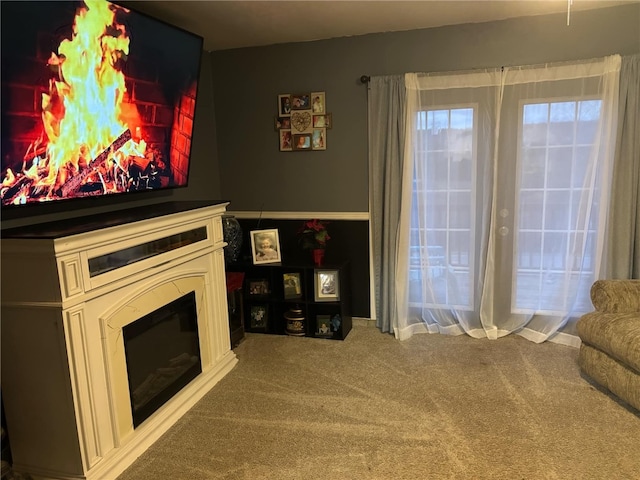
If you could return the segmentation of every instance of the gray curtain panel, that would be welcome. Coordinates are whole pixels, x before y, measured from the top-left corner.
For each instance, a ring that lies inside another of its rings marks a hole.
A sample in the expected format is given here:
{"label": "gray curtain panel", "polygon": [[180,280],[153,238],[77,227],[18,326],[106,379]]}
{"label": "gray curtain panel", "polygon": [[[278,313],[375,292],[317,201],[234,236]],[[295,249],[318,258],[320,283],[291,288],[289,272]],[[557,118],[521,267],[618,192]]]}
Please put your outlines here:
{"label": "gray curtain panel", "polygon": [[616,156],[614,165],[612,191],[609,220],[610,220],[607,250],[607,268],[604,278],[627,279],[640,279],[640,106],[640,55],[622,56],[620,76],[618,132],[616,144]]}
{"label": "gray curtain panel", "polygon": [[378,328],[383,332],[393,333],[395,313],[395,285],[396,250],[400,209],[405,129],[405,84],[403,75],[375,76],[370,79],[368,94],[369,154],[369,181],[372,246],[374,269],[375,307]]}

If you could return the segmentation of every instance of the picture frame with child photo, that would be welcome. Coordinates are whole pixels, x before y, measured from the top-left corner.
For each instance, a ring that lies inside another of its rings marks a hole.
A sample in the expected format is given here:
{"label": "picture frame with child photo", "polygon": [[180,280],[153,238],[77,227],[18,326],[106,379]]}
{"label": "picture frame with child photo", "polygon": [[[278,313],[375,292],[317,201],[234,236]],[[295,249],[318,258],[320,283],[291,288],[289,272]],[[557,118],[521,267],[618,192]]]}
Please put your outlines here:
{"label": "picture frame with child photo", "polygon": [[293,150],[300,151],[312,151],[312,133],[305,133],[301,134],[293,134]]}
{"label": "picture frame with child photo", "polygon": [[281,262],[281,255],[279,237],[277,229],[266,229],[262,230],[255,230],[250,232],[252,252],[253,264],[258,265],[256,264],[276,263]]}

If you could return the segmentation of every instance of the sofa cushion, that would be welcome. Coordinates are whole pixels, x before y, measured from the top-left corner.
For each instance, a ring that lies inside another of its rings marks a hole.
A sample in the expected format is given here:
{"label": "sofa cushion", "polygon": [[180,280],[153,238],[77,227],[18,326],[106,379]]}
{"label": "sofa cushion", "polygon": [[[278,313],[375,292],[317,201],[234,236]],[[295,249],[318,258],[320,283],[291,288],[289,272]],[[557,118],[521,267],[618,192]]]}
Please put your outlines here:
{"label": "sofa cushion", "polygon": [[590,293],[591,300],[596,310],[608,313],[623,313],[640,312],[640,280],[623,280],[599,280],[594,283],[591,288]]}
{"label": "sofa cushion", "polygon": [[576,325],[578,333],[582,341],[595,347],[610,355],[631,368],[640,374],[640,312],[632,313],[625,313],[607,314],[600,312],[592,312],[581,317]]}

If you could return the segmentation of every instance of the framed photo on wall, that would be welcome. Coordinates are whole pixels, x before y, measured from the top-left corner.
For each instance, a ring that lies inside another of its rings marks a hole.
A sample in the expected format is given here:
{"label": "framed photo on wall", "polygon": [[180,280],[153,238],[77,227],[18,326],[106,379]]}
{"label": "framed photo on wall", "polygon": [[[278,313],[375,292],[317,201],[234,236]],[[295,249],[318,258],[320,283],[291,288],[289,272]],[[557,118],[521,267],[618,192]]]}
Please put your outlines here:
{"label": "framed photo on wall", "polygon": [[326,129],[322,128],[317,128],[313,130],[312,139],[312,150],[326,150]]}
{"label": "framed photo on wall", "polygon": [[316,269],[314,277],[314,291],[315,301],[319,302],[324,301],[339,301],[340,297],[339,292],[339,278],[337,270]]}
{"label": "framed photo on wall", "polygon": [[327,150],[327,140],[328,130],[332,128],[332,114],[327,112],[326,93],[322,91],[310,92],[312,93],[282,94],[277,95],[278,111],[274,119],[274,129],[278,134],[279,152],[297,151],[322,151]]}
{"label": "framed photo on wall", "polygon": [[278,96],[278,116],[285,116],[290,115],[291,111],[291,94],[282,94]]}
{"label": "framed photo on wall", "polygon": [[332,128],[332,113],[326,113],[321,115],[313,115],[313,128],[328,128],[328,129]]}
{"label": "framed photo on wall", "polygon": [[293,149],[299,151],[312,151],[312,134],[308,133],[303,134],[293,134]]}
{"label": "framed photo on wall", "polygon": [[325,99],[325,92],[311,92],[311,106],[313,114],[323,114],[326,112]]}
{"label": "framed photo on wall", "polygon": [[281,262],[281,255],[278,231],[277,229],[270,229],[266,230],[256,230],[250,232],[252,251],[253,264],[261,264]]}
{"label": "framed photo on wall", "polygon": [[274,124],[275,130],[287,129],[291,129],[291,117],[289,116],[276,116],[274,120]]}
{"label": "framed photo on wall", "polygon": [[304,93],[302,94],[291,94],[291,110],[305,110],[310,108],[310,93]]}
{"label": "framed photo on wall", "polygon": [[292,151],[293,147],[292,133],[291,130],[286,130],[284,129],[279,131],[279,139],[280,151]]}

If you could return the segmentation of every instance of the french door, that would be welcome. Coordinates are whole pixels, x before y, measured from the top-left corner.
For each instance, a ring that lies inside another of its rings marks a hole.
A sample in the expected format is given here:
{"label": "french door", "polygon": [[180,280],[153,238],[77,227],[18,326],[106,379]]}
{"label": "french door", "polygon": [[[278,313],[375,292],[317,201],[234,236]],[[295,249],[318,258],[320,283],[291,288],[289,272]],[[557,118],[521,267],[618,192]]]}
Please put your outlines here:
{"label": "french door", "polygon": [[460,323],[470,335],[495,338],[516,331],[524,331],[532,340],[541,341],[567,321],[591,309],[589,290],[598,273],[608,192],[607,180],[612,160],[612,105],[603,102],[600,78],[562,79],[551,82],[523,82],[518,71],[513,79],[503,72],[496,72],[501,79],[476,88],[440,89],[420,94],[421,107],[416,113],[414,127],[413,189],[409,259],[409,307],[412,314],[441,329]]}

